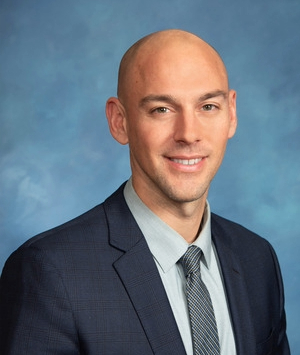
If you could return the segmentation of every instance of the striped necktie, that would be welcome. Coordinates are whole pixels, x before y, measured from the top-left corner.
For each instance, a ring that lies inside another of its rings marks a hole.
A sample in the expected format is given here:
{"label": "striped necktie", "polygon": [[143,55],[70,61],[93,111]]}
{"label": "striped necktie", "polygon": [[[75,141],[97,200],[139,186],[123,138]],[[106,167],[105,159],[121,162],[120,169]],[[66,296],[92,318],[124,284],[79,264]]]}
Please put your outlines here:
{"label": "striped necktie", "polygon": [[186,252],[179,261],[182,266],[187,279],[186,288],[186,293],[192,331],[194,355],[220,355],[220,347],[217,327],[212,302],[209,293],[201,277],[200,268],[200,261],[202,254],[202,250],[195,246],[190,246]]}

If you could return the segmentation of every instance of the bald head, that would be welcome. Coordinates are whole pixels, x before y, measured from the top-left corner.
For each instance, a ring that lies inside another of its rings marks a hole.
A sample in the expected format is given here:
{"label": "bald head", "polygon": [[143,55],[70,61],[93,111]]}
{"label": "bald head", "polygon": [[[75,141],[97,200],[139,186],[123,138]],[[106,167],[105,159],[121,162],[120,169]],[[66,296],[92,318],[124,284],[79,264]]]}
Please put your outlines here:
{"label": "bald head", "polygon": [[225,66],[220,56],[214,48],[197,36],[187,31],[175,30],[167,30],[153,33],[141,39],[131,46],[124,55],[121,61],[119,69],[118,86],[118,96],[122,102],[131,86],[132,88],[138,75],[142,75],[145,69],[149,67],[151,61],[158,60],[163,54],[165,61],[171,63],[182,58],[184,61],[184,56],[201,56],[223,75],[227,82],[227,74]]}

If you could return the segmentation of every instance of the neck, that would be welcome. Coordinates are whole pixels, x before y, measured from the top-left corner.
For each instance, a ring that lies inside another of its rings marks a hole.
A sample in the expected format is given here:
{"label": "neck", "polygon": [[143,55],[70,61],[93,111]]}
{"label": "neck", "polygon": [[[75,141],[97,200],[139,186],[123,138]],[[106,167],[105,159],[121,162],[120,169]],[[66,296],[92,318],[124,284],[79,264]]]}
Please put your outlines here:
{"label": "neck", "polygon": [[[196,239],[199,233],[202,219],[203,217],[206,201],[207,193],[200,199],[195,201],[185,202],[172,201],[167,199],[156,198],[155,193],[149,194],[144,194],[139,191],[136,191],[139,197],[148,208],[186,240],[190,244]],[[151,198],[148,197],[151,195]]]}
{"label": "neck", "polygon": [[162,219],[166,223],[173,229],[183,237],[189,244],[195,241],[199,233],[205,207],[205,200],[204,200],[196,206],[191,206],[191,202],[188,206],[179,206],[182,208],[176,208],[174,205],[169,208],[164,207],[160,208],[156,206],[156,208],[152,208],[152,211]]}

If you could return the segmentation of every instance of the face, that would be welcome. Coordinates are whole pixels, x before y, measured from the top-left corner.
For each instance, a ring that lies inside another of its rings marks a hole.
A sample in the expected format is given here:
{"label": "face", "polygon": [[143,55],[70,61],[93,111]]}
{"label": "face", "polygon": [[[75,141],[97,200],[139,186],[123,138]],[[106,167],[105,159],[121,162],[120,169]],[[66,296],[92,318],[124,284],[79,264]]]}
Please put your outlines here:
{"label": "face", "polygon": [[226,74],[222,65],[211,52],[204,55],[202,50],[193,46],[187,47],[180,51],[178,45],[160,52],[153,56],[146,55],[137,62],[131,74],[133,79],[126,95],[119,102],[116,98],[113,103],[115,115],[118,110],[118,133],[113,133],[114,129],[110,127],[114,137],[122,144],[129,143],[133,183],[135,189],[139,196],[148,206],[189,203],[196,203],[206,198],[209,186],[221,163],[225,152],[227,140],[234,135],[236,124],[235,91],[229,91]]}

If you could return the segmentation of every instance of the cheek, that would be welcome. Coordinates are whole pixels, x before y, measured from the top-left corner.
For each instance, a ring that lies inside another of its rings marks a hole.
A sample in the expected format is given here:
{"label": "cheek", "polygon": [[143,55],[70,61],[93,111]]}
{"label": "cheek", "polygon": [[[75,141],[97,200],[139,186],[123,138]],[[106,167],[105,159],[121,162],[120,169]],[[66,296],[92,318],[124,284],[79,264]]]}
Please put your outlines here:
{"label": "cheek", "polygon": [[129,145],[130,149],[135,156],[145,156],[150,154],[150,153],[154,148],[154,144],[151,132],[147,132],[147,130],[145,129],[139,129],[137,126],[134,130],[130,130],[129,139]]}
{"label": "cheek", "polygon": [[227,144],[228,140],[228,130],[224,131],[224,132],[217,134],[214,135],[211,141],[211,146],[214,151],[218,154],[222,154],[223,155],[226,149]]}
{"label": "cheek", "polygon": [[166,129],[161,126],[153,124],[145,124],[147,123],[138,125],[131,130],[130,131],[130,140],[132,144],[139,147],[139,149],[150,151],[156,150],[160,147],[164,145],[163,141],[166,141]]}

